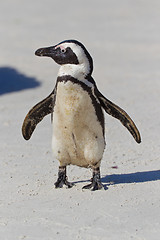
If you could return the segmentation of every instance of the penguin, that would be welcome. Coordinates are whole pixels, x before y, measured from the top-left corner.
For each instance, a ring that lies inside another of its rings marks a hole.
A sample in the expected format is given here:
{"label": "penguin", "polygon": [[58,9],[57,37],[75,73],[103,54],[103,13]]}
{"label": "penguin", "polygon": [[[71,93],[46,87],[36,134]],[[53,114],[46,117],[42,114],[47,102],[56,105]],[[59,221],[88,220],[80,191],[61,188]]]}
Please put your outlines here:
{"label": "penguin", "polygon": [[141,136],[135,124],[128,114],[121,108],[109,100],[99,91],[93,78],[92,79],[93,65],[93,61],[91,56],[83,44],[76,40],[65,40],[54,46],[41,48],[35,51],[35,56],[43,56],[52,58],[56,63],[60,65],[56,83],[54,89],[49,96],[37,104],[29,111],[24,120],[22,128],[23,137],[27,140],[29,140],[38,123],[48,114],[52,114],[52,125],[53,131],[52,144],[52,148],[54,155],[59,162],[58,178],[55,184],[55,188],[61,188],[65,185],[70,189],[74,184],[69,182],[67,177],[66,168],[70,164],[92,169],[92,176],[90,184],[84,186],[83,189],[90,189],[93,191],[98,190],[103,188],[100,175],[100,166],[105,148],[105,126],[104,111],[113,117],[118,119],[129,131],[132,135],[137,143],[141,143]]}

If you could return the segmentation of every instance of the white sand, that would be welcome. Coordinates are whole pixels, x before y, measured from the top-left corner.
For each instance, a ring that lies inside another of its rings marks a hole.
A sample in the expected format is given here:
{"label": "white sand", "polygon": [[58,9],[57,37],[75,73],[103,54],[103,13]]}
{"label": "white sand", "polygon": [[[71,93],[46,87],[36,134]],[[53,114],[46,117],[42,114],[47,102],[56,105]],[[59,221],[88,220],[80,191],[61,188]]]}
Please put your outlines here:
{"label": "white sand", "polygon": [[[130,240],[160,240],[160,108],[159,104],[160,98],[160,2],[156,0],[123,0],[79,1],[27,0],[6,0],[1,2],[0,11],[0,49],[0,142],[0,182],[1,186],[0,199],[0,240],[17,240],[21,239],[32,240],[74,239],[81,240]],[[108,98],[126,110],[134,120],[140,130],[142,137],[142,142],[139,146],[124,127],[116,120],[106,115],[106,134],[107,146],[101,166],[102,180],[106,190],[92,192],[88,190],[82,191],[81,189],[91,177],[91,170],[70,166],[68,170],[69,180],[77,183],[72,189],[54,189],[54,183],[57,177],[58,163],[52,156],[51,147],[51,125],[49,116],[39,125],[30,141],[26,142],[21,136],[21,125],[26,114],[31,107],[50,93],[55,83],[58,66],[49,58],[39,58],[34,55],[34,51],[40,47],[53,45],[63,40],[72,38],[84,43],[94,59],[94,77],[100,90]]]}

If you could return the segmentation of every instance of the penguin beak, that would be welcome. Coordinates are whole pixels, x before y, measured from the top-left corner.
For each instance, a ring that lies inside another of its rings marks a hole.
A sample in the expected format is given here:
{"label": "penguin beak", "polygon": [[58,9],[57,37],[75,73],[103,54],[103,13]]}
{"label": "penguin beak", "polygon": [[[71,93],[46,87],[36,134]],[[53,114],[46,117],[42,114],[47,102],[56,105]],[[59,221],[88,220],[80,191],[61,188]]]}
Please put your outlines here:
{"label": "penguin beak", "polygon": [[36,49],[35,55],[38,56],[44,56],[53,57],[55,55],[56,51],[55,47],[53,46],[51,47],[41,48],[37,50]]}

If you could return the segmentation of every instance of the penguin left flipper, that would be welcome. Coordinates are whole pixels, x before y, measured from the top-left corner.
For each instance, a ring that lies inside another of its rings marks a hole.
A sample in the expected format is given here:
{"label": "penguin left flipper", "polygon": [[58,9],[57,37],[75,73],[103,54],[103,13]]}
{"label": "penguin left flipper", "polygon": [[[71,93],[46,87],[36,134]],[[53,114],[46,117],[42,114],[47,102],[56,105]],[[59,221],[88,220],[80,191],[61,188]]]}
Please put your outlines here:
{"label": "penguin left flipper", "polygon": [[98,90],[97,88],[96,91],[97,95],[102,107],[103,107],[106,112],[107,113],[112,116],[120,120],[123,125],[127,128],[134,138],[137,143],[140,143],[141,141],[141,137],[139,132],[135,124],[128,114],[121,108],[109,100],[104,97]]}
{"label": "penguin left flipper", "polygon": [[39,122],[47,115],[51,113],[53,113],[54,104],[55,100],[55,88],[50,95],[43,100],[38,103],[29,111],[24,120],[22,127],[22,134],[25,140],[29,140],[30,139],[33,132]]}

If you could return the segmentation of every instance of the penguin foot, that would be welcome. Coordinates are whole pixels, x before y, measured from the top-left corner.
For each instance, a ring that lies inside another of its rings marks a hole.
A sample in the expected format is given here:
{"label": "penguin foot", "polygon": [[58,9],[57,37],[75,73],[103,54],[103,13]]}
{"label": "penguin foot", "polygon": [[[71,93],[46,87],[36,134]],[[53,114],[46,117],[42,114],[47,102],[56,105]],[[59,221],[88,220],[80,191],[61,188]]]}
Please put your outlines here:
{"label": "penguin foot", "polygon": [[67,181],[66,171],[66,167],[59,167],[58,178],[54,185],[55,185],[55,188],[62,188],[63,186],[64,185],[65,185],[69,188],[71,188],[74,184]]}
{"label": "penguin foot", "polygon": [[103,188],[103,186],[101,182],[102,181],[92,181],[91,184],[90,184],[83,186],[82,190],[83,189],[91,189],[91,191],[99,190]]}
{"label": "penguin foot", "polygon": [[100,179],[100,171],[99,167],[95,169],[93,169],[93,178],[91,179],[91,183],[87,185],[86,185],[81,189],[91,189],[91,191],[99,190],[103,188],[103,186]]}
{"label": "penguin foot", "polygon": [[64,180],[58,178],[54,185],[55,185],[55,188],[62,188],[63,186],[64,185],[65,185],[69,188],[73,187],[74,184],[67,181],[66,179]]}

